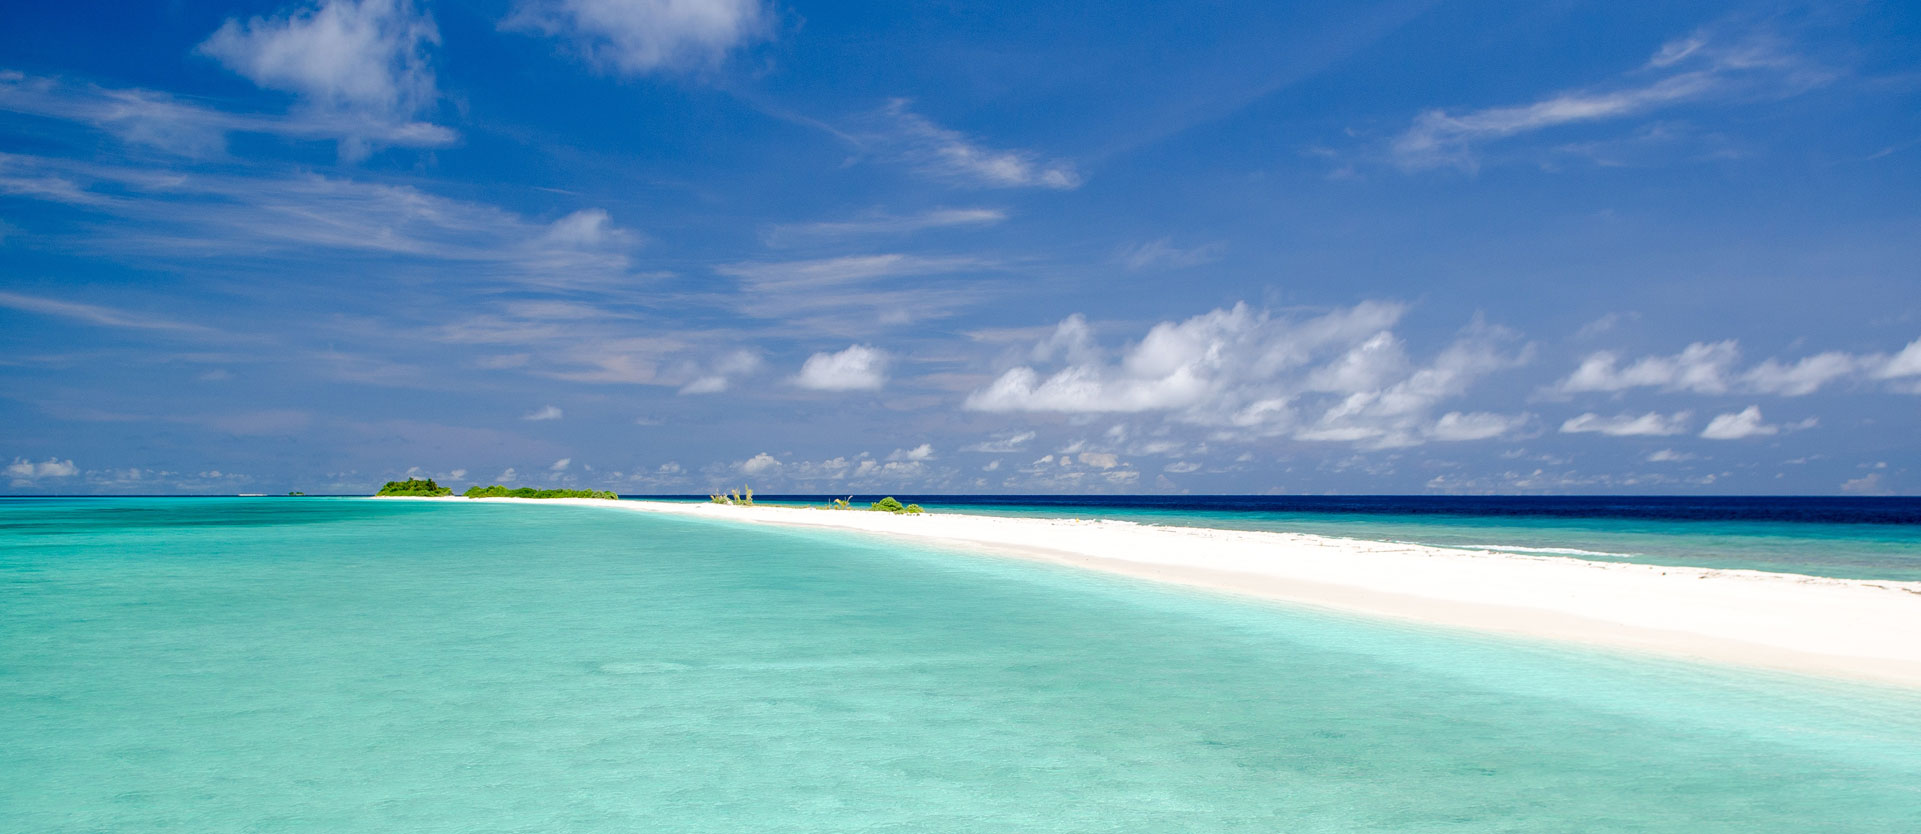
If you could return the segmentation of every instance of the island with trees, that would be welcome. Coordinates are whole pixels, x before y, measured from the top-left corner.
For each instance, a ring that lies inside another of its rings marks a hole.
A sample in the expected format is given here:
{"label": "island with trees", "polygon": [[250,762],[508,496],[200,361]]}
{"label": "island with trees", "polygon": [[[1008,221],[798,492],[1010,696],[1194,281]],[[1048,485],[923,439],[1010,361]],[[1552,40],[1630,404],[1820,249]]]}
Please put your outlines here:
{"label": "island with trees", "polygon": [[[462,494],[465,498],[514,498],[537,499],[577,498],[611,500],[618,500],[619,495],[609,490],[511,488],[497,484],[483,487],[478,485],[471,487]],[[431,479],[410,478],[404,481],[389,481],[376,493],[376,497],[448,497],[453,495],[453,488],[441,486]]]}

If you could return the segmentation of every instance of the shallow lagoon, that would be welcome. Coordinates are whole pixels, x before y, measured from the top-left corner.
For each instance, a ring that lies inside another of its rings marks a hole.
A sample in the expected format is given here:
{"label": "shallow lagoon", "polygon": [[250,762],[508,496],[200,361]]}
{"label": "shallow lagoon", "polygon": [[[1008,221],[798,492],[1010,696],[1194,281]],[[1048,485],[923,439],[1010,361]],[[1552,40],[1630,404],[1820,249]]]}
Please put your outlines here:
{"label": "shallow lagoon", "polygon": [[348,499],[78,499],[0,503],[0,784],[0,830],[815,831],[1921,831],[1921,696],[1907,692],[1618,656],[1272,606],[1011,560],[929,550],[823,532],[789,532],[577,507],[380,502]]}

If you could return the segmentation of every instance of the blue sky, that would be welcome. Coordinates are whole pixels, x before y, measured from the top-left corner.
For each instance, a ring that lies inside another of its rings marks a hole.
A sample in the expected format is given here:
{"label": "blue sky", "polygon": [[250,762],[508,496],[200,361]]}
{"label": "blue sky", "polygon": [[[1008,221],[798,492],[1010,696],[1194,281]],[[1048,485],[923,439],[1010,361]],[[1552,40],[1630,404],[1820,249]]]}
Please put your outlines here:
{"label": "blue sky", "polygon": [[456,4],[342,0],[306,4],[177,2],[18,4],[0,39],[0,491],[22,493],[358,492],[398,476],[687,494],[746,483],[763,492],[1913,493],[1921,478],[1921,10],[1911,4],[1539,3],[821,4],[732,0],[534,0]]}

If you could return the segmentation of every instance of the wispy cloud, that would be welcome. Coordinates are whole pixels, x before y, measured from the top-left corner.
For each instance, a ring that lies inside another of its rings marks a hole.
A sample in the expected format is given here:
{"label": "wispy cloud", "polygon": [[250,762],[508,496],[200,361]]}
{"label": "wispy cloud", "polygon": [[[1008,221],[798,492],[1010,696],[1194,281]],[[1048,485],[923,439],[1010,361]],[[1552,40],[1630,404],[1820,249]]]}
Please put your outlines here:
{"label": "wispy cloud", "polygon": [[777,247],[848,238],[906,234],[931,229],[957,227],[996,225],[1008,219],[1005,211],[989,208],[964,208],[960,209],[937,209],[910,215],[875,214],[848,220],[774,225],[761,236],[767,245]]}
{"label": "wispy cloud", "polygon": [[533,32],[560,39],[590,62],[610,72],[627,75],[706,68],[717,64],[731,51],[770,35],[774,17],[760,0],[522,0],[515,12],[500,24],[503,29]]}
{"label": "wispy cloud", "polygon": [[[445,198],[414,187],[316,175],[244,176],[84,163],[40,157],[0,156],[0,176],[59,179],[72,185],[81,206],[139,224],[136,230],[121,227],[93,242],[104,251],[152,257],[189,257],[203,265],[211,258],[283,258],[310,264],[316,257],[337,260],[357,254],[460,264],[462,281],[481,279],[552,288],[577,288],[631,277],[631,253],[644,242],[639,234],[617,225],[605,210],[586,208],[543,223],[488,204]],[[42,198],[77,202],[53,193]]]}
{"label": "wispy cloud", "polygon": [[995,291],[991,284],[975,278],[962,283],[929,280],[985,272],[995,264],[975,257],[912,255],[891,253],[802,260],[736,262],[715,267],[715,272],[740,280],[739,291],[721,300],[748,316],[784,322],[817,331],[861,337],[881,327],[893,327],[947,316]]}
{"label": "wispy cloud", "polygon": [[0,291],[0,307],[64,318],[103,327],[174,333],[188,335],[216,335],[220,332],[200,325],[175,321],[167,318],[102,306],[9,292]]}
{"label": "wispy cloud", "polygon": [[524,415],[521,419],[525,421],[554,421],[562,419],[564,415],[563,410],[550,404]]}
{"label": "wispy cloud", "polygon": [[1424,112],[1388,146],[1389,159],[1407,171],[1451,166],[1472,171],[1479,163],[1479,150],[1490,143],[1567,125],[1624,120],[1692,102],[1780,98],[1799,94],[1833,80],[1835,73],[1792,52],[1782,41],[1765,33],[1709,29],[1663,45],[1644,65],[1602,85],[1559,93],[1534,102],[1453,113],[1437,109]]}
{"label": "wispy cloud", "polygon": [[450,145],[459,138],[453,130],[426,122],[394,119],[356,110],[301,108],[283,115],[237,112],[187,100],[162,92],[138,89],[117,89],[0,71],[0,109],[88,125],[128,143],[187,157],[207,157],[225,153],[229,133],[260,134],[307,140],[344,140],[343,151],[350,158],[376,146],[432,148]]}
{"label": "wispy cloud", "polygon": [[999,188],[1035,187],[1053,189],[1072,189],[1080,186],[1082,178],[1070,162],[1046,159],[1032,151],[991,148],[955,130],[946,128],[913,111],[907,99],[893,99],[869,120],[874,129],[858,134],[861,141],[878,153],[899,159],[930,176],[974,187]]}
{"label": "wispy cloud", "polygon": [[1186,248],[1174,246],[1169,238],[1161,238],[1123,248],[1119,253],[1119,261],[1129,270],[1140,270],[1152,268],[1182,269],[1201,265],[1218,260],[1225,249],[1225,244],[1217,242]]}

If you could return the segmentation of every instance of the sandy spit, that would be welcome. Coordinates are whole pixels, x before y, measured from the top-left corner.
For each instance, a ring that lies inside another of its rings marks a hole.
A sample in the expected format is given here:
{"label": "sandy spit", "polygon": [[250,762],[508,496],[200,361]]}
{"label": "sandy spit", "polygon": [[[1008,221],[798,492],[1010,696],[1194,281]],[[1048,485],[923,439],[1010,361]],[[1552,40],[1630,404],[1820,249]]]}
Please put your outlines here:
{"label": "sandy spit", "polygon": [[1144,525],[1128,521],[988,517],[947,512],[911,516],[862,511],[630,500],[553,499],[544,501],[748,523],[847,530],[1057,563],[1152,580],[1373,616],[1709,661],[1921,688],[1921,583],[1849,580],[1776,573],[1597,562],[1576,559],[1448,549],[1301,534]]}

